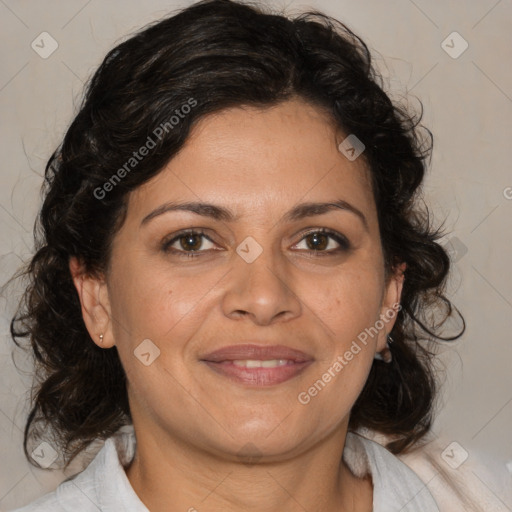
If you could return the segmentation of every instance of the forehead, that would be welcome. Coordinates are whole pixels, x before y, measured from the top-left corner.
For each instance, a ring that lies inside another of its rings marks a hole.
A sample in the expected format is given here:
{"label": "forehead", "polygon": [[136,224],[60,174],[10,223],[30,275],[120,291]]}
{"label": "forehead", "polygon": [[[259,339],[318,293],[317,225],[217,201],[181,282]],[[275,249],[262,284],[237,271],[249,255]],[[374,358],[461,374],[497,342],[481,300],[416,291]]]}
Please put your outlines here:
{"label": "forehead", "polygon": [[299,99],[293,99],[271,107],[259,108],[246,106],[230,108],[201,118],[193,127],[184,145],[161,172],[131,193],[129,210],[140,216],[149,208],[171,200],[207,201],[227,205],[239,214],[258,215],[270,207],[274,210],[287,208],[292,204],[303,201],[322,201],[342,198],[353,203],[371,216],[375,214],[369,172],[362,157],[350,162],[337,148],[346,137],[323,111]]}

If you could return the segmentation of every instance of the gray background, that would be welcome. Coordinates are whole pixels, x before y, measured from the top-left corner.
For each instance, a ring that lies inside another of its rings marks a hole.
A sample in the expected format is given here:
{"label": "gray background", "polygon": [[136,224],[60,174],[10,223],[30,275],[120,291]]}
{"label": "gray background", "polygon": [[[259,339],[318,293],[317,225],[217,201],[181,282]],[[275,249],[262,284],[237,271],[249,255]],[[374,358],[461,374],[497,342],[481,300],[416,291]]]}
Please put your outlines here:
{"label": "gray background", "polygon": [[[423,122],[434,134],[434,155],[425,188],[426,202],[433,208],[436,223],[444,221],[449,234],[445,238],[455,263],[448,293],[467,319],[467,332],[461,340],[445,348],[441,359],[445,383],[434,430],[442,449],[455,440],[469,458],[457,470],[446,466],[447,471],[460,471],[472,461],[478,464],[472,475],[496,497],[495,510],[512,510],[512,377],[511,373],[512,279],[509,267],[511,252],[512,174],[510,170],[512,102],[512,1],[398,0],[389,1],[319,0],[271,3],[292,13],[314,6],[344,21],[367,42],[395,100],[408,93],[411,107],[417,108],[416,95],[426,107]],[[31,251],[33,222],[39,206],[39,190],[46,161],[62,137],[78,105],[83,84],[111,47],[139,27],[193,2],[117,0],[29,1],[0,0],[0,25],[1,43],[0,92],[2,169],[0,175],[0,287]],[[13,364],[13,344],[8,334],[9,320],[15,308],[18,290],[3,288],[0,299],[0,507],[3,511],[26,503],[55,488],[67,475],[59,471],[43,471],[29,465],[22,454],[22,439],[30,381],[30,366],[19,351],[14,354],[19,370]],[[47,32],[59,43],[56,51],[44,60],[30,45],[43,32]],[[457,36],[441,43],[456,30],[470,47],[455,59],[442,48],[448,43],[456,53],[462,48]],[[441,465],[446,462],[439,451]]]}

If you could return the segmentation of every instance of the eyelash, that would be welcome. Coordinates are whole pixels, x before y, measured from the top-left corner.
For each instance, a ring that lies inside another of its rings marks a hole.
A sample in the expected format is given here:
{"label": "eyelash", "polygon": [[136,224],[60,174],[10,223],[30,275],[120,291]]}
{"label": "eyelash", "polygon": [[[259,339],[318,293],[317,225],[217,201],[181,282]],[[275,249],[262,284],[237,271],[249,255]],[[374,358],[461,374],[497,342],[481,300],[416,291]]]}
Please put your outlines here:
{"label": "eyelash", "polygon": [[[351,244],[344,236],[334,231],[324,228],[319,228],[305,233],[300,240],[299,243],[303,241],[307,237],[314,234],[322,234],[327,235],[337,242],[341,246],[339,247],[328,251],[309,250],[314,255],[311,257],[323,257],[336,255],[340,252],[345,252],[351,249]],[[177,234],[171,239],[162,243],[162,252],[176,254],[180,257],[189,258],[194,258],[199,257],[201,252],[207,252],[205,251],[186,251],[179,249],[175,249],[170,246],[182,238],[190,235],[195,236],[202,236],[211,242],[214,243],[202,230],[198,230],[190,229]]]}

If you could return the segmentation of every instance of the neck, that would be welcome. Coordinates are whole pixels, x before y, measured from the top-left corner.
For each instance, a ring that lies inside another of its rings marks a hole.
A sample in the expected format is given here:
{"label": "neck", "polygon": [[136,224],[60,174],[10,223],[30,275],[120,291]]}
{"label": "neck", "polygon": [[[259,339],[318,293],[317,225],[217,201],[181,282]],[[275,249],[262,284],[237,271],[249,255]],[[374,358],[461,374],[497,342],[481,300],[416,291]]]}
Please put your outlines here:
{"label": "neck", "polygon": [[269,461],[262,458],[251,464],[213,454],[170,437],[163,432],[149,432],[143,429],[144,435],[138,435],[136,453],[129,467],[125,468],[127,476],[135,492],[151,512],[203,511],[244,512],[276,512],[284,510],[291,512],[350,512],[355,511],[366,512],[372,510],[372,485],[370,476],[363,479],[355,477],[341,459],[346,436],[345,426],[311,449],[293,457]]}

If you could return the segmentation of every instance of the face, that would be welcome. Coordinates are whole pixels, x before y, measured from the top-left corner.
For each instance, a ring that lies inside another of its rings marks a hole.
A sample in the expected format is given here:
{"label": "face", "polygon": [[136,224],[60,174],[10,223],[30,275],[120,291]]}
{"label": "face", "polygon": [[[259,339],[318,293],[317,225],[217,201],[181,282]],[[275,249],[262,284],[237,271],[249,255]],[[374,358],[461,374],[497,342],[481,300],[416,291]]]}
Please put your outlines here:
{"label": "face", "polygon": [[[227,457],[236,457],[247,442],[257,447],[259,453],[272,458],[304,450],[347,425],[350,410],[363,387],[377,350],[382,350],[394,321],[389,313],[400,298],[401,282],[395,275],[386,283],[376,209],[369,179],[362,157],[350,162],[337,148],[344,138],[317,109],[297,99],[268,109],[234,108],[203,118],[194,128],[185,146],[159,174],[130,194],[126,220],[114,239],[110,266],[105,282],[89,282],[98,303],[83,301],[84,318],[95,342],[103,332],[103,347],[116,346],[128,377],[128,394],[136,428],[163,431],[172,438]],[[362,341],[361,333],[377,324],[379,333]],[[312,203],[338,203],[338,207],[304,208]],[[182,209],[176,207],[186,202],[214,205]]]}

